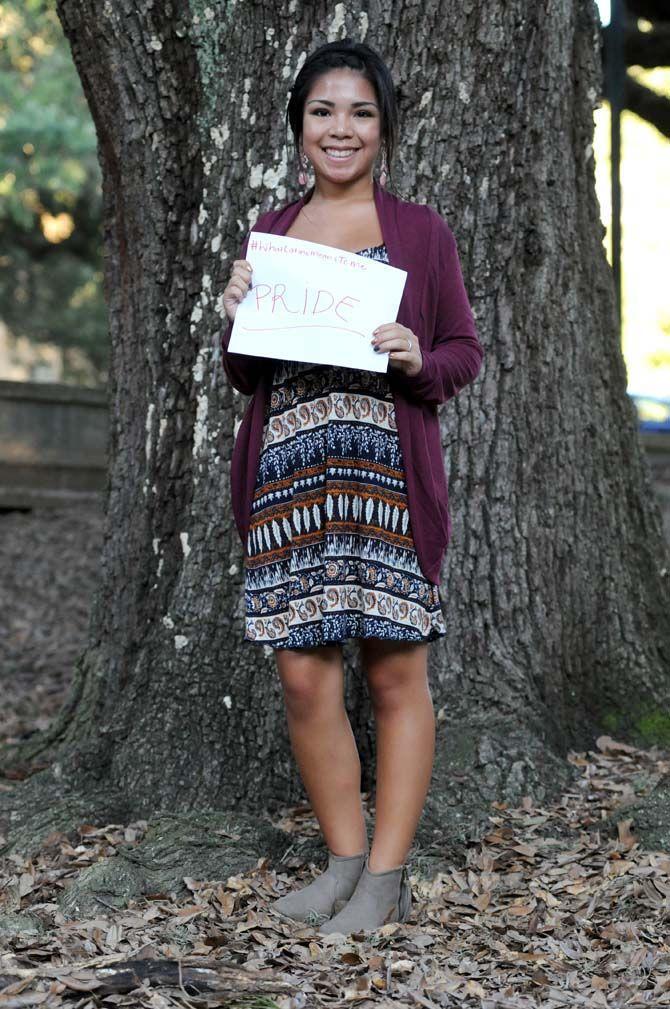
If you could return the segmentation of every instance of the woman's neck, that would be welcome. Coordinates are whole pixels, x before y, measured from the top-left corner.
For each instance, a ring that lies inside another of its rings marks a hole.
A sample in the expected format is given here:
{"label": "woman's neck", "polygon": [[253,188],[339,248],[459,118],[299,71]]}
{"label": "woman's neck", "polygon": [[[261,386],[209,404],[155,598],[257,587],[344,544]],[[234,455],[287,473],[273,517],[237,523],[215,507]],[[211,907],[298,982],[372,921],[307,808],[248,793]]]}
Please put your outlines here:
{"label": "woman's neck", "polygon": [[336,206],[342,207],[354,204],[363,204],[372,202],[374,198],[374,179],[370,176],[358,179],[348,184],[333,183],[327,180],[316,178],[312,194],[307,202],[314,207],[321,205]]}

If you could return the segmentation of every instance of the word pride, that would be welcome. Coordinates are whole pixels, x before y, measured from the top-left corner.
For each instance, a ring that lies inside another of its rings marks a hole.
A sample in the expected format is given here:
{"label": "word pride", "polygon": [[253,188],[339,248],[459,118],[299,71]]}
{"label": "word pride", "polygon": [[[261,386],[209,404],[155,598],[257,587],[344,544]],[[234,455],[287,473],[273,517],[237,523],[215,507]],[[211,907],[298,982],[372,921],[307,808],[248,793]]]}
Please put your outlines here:
{"label": "word pride", "polygon": [[[269,311],[273,316],[279,311],[294,316],[313,316],[328,314],[348,324],[351,320],[351,311],[360,303],[360,299],[348,294],[341,296],[322,288],[312,290],[306,286],[302,295],[295,285],[289,292],[286,283],[278,282],[272,285],[266,284],[257,284],[251,289],[252,301],[257,311]],[[365,335],[349,326],[350,331]],[[243,326],[244,330],[250,330],[250,326]]]}

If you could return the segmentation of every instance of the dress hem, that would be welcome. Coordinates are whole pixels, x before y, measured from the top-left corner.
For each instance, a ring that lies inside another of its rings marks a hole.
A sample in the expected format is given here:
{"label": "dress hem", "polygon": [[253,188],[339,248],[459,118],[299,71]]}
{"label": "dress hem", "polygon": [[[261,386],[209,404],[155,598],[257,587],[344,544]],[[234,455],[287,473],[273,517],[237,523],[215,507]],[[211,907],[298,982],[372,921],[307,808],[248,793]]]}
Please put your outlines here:
{"label": "dress hem", "polygon": [[289,648],[293,649],[317,647],[321,645],[341,644],[349,640],[376,638],[380,640],[404,642],[419,644],[426,644],[447,636],[447,630],[435,627],[426,635],[418,635],[399,636],[397,632],[398,624],[389,621],[389,630],[393,632],[388,634],[380,633],[378,628],[371,632],[354,628],[348,633],[325,636],[321,633],[304,635],[306,639],[292,644],[290,638],[264,639],[255,639],[244,636],[242,642],[251,645],[268,645],[275,649]]}

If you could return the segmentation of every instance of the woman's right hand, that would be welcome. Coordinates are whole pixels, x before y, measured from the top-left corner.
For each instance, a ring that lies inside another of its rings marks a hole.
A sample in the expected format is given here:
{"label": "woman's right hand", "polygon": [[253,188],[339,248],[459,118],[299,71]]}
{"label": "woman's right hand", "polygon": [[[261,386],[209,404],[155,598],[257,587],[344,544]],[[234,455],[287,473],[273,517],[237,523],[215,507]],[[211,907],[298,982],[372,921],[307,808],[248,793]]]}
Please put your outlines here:
{"label": "woman's right hand", "polygon": [[247,260],[234,260],[229,281],[223,293],[223,301],[224,309],[229,320],[233,321],[239,304],[246,294],[251,284],[252,266]]}

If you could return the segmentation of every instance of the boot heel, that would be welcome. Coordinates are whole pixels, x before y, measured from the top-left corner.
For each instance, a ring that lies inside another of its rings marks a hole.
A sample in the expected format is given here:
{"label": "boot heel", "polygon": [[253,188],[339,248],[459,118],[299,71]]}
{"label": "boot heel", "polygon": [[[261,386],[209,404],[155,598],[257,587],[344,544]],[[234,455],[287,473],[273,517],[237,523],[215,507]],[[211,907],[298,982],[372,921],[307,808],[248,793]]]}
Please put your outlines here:
{"label": "boot heel", "polygon": [[406,922],[410,914],[412,899],[412,892],[408,877],[407,869],[404,867],[401,883],[398,908],[398,922]]}

